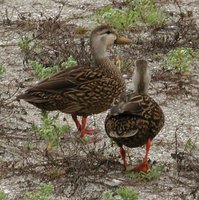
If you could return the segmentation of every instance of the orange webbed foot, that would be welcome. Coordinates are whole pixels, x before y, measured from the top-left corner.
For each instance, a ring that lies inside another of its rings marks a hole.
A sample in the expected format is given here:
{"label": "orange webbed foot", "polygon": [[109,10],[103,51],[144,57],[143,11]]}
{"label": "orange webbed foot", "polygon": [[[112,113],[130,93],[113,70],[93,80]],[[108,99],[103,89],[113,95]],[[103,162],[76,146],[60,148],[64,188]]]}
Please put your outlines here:
{"label": "orange webbed foot", "polygon": [[146,143],[146,152],[143,162],[141,163],[131,170],[133,172],[142,172],[147,173],[149,169],[148,159],[148,155],[151,144],[151,139],[149,138]]}
{"label": "orange webbed foot", "polygon": [[88,141],[89,144],[100,142],[102,139],[103,138],[90,138]]}
{"label": "orange webbed foot", "polygon": [[93,135],[98,133],[101,131],[99,129],[95,129],[91,130],[87,129],[82,129],[81,131],[80,138],[82,138],[86,135]]}
{"label": "orange webbed foot", "polygon": [[[81,130],[80,138],[84,139],[86,135],[90,135],[89,136],[96,134],[100,132],[100,130],[96,129],[90,130],[86,129],[82,129],[84,130]],[[96,143],[101,141],[103,139],[99,138],[89,138],[87,139],[88,138],[85,139],[86,143],[92,144],[90,143]]]}
{"label": "orange webbed foot", "polygon": [[147,173],[149,170],[149,166],[148,162],[143,162],[141,163],[132,169],[131,168],[131,172],[140,172]]}

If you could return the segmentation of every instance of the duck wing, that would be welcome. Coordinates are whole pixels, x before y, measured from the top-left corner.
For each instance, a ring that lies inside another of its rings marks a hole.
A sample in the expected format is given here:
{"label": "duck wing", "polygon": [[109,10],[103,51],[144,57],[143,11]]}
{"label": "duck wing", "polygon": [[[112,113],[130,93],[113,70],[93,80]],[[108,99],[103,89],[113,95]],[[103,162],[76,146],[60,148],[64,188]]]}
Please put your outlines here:
{"label": "duck wing", "polygon": [[[74,113],[79,111],[85,113],[89,106],[88,104],[96,104],[100,94],[96,91],[103,87],[103,91],[106,92],[106,86],[110,84],[109,82],[111,81],[101,69],[97,67],[76,66],[74,67],[68,68],[57,73],[48,78],[47,78],[40,82],[36,85],[29,89],[25,91],[25,93],[18,96],[17,99],[23,99],[28,102],[41,109],[48,110],[61,110],[67,113]],[[88,112],[91,113],[90,109]]]}
{"label": "duck wing", "polygon": [[115,138],[126,138],[131,137],[135,135],[140,131],[141,126],[143,131],[148,129],[148,120],[145,118],[147,106],[144,105],[143,95],[138,95],[131,97],[129,101],[127,102],[120,102],[120,104],[112,107],[105,121],[105,128],[109,136]]}

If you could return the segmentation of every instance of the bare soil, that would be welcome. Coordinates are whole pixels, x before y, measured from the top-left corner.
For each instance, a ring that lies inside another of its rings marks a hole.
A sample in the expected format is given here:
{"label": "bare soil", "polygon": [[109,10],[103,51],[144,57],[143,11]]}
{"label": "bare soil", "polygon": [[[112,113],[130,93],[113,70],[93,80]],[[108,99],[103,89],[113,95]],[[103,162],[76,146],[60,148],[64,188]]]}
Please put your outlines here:
{"label": "bare soil", "polygon": [[[78,63],[91,64],[88,46],[88,37],[90,32],[97,24],[88,17],[92,12],[111,2],[117,6],[121,6],[123,1],[91,1],[87,0],[59,1],[46,0],[44,1],[0,0],[0,63],[6,67],[6,73],[0,76],[0,191],[4,191],[8,195],[8,199],[24,199],[25,192],[35,190],[42,183],[52,182],[54,189],[52,199],[69,199],[73,200],[92,199],[101,199],[103,191],[112,190],[121,186],[129,186],[139,193],[139,200],[176,200],[180,199],[189,200],[199,199],[199,93],[199,60],[194,60],[190,74],[174,74],[170,71],[166,71],[162,69],[161,63],[168,51],[183,46],[199,50],[199,4],[198,0],[180,1],[158,1],[159,6],[171,17],[168,26],[160,30],[148,27],[142,27],[137,30],[130,30],[123,32],[135,41],[130,47],[118,47],[109,53],[112,59],[119,54],[121,61],[125,61],[127,68],[122,68],[129,90],[131,86],[131,79],[134,63],[137,58],[144,58],[149,61],[153,75],[149,94],[162,106],[166,119],[165,127],[154,140],[150,155],[151,167],[165,166],[159,178],[148,180],[143,180],[129,177],[123,168],[118,149],[107,136],[104,130],[104,119],[107,112],[88,117],[89,127],[99,128],[101,132],[96,136],[103,138],[98,144],[85,144],[78,137],[78,133],[70,116],[60,113],[57,124],[68,123],[71,128],[70,132],[63,136],[58,147],[47,151],[45,142],[38,137],[32,128],[32,123],[41,124],[41,111],[28,103],[15,101],[15,96],[38,81],[32,68],[31,60],[36,60],[43,63],[47,67],[62,63],[63,59],[70,55],[74,56]],[[23,35],[36,36],[33,42],[37,46],[43,48],[43,53],[39,54],[34,47],[28,52],[21,51],[18,45]],[[134,165],[140,161],[145,153],[143,148],[127,149],[129,164]],[[87,29],[86,34],[80,34],[76,32],[78,25]],[[59,56],[55,56],[54,50],[59,52]],[[181,18],[182,13],[189,15]]]}

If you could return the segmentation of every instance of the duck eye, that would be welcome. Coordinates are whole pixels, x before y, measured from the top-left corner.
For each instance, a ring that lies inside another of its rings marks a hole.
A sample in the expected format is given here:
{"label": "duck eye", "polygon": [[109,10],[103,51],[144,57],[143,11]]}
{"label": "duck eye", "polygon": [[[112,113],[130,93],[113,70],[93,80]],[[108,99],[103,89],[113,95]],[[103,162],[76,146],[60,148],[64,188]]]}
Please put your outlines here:
{"label": "duck eye", "polygon": [[112,32],[110,31],[105,32],[108,34],[109,34]]}

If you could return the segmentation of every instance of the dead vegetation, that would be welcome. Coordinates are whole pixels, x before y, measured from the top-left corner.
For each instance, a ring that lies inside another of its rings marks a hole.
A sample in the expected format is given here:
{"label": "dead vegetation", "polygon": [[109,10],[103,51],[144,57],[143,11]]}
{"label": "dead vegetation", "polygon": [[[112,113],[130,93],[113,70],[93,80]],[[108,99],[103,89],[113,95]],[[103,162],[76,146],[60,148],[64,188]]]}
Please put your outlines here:
{"label": "dead vegetation", "polygon": [[[6,81],[2,75],[0,90],[0,110],[1,114],[0,121],[0,155],[1,159],[0,166],[0,176],[1,180],[17,179],[23,176],[23,181],[18,181],[18,188],[14,190],[19,192],[15,197],[16,200],[23,196],[25,191],[32,190],[41,182],[52,182],[55,189],[55,195],[63,196],[69,199],[75,196],[76,199],[100,199],[102,191],[116,187],[103,182],[107,179],[111,180],[120,177],[123,181],[122,185],[127,185],[136,186],[137,181],[127,177],[123,170],[123,166],[118,162],[119,154],[115,155],[110,153],[109,149],[114,149],[106,138],[102,144],[86,145],[72,132],[62,138],[58,147],[48,150],[45,143],[36,135],[31,126],[31,121],[26,119],[27,113],[26,109],[15,101],[15,96],[19,89],[25,88],[24,80],[14,79]],[[60,18],[63,6],[61,7],[57,15],[53,17],[44,17],[45,13],[40,14],[41,20],[34,20],[31,13],[21,13],[18,10],[18,18],[16,22],[11,20],[7,11],[0,25],[5,32],[15,30],[19,33],[21,45],[14,44],[20,46],[23,64],[22,68],[26,70],[27,73],[33,71],[30,67],[31,60],[37,61],[45,67],[60,66],[71,56],[80,64],[92,65],[91,57],[88,45],[89,44],[88,37],[90,30],[74,24],[69,23]],[[190,47],[194,49],[199,49],[199,41],[198,28],[192,15],[183,15],[181,12],[175,21],[170,22],[163,27],[154,29],[146,30],[144,34],[139,30],[128,30],[125,32],[137,41],[130,48],[124,47],[122,57],[126,57],[124,65],[129,67],[123,68],[123,73],[132,75],[132,70],[133,60],[138,57],[145,57],[149,58],[158,52],[161,56],[170,50],[181,46]],[[172,169],[169,164],[165,161],[166,168],[163,173],[163,177],[169,173],[169,177],[173,182],[188,188],[190,197],[194,199],[198,199],[199,166],[198,168],[199,158],[193,147],[192,151],[182,150],[183,144],[178,141],[178,130],[176,127],[175,138],[175,151],[171,156],[176,162],[176,168]],[[152,88],[154,95],[165,94],[168,100],[174,100],[186,96],[189,101],[193,101],[198,106],[199,95],[198,78],[198,70],[196,67],[190,75],[172,74],[161,69],[154,70],[153,81],[154,87]],[[187,192],[186,193],[176,194],[176,198],[186,199]],[[198,136],[192,143],[188,150],[192,147],[197,144]],[[27,77],[26,81],[30,84],[32,80]],[[144,183],[142,181],[138,183],[138,187]],[[158,56],[156,61],[161,61]],[[178,173],[173,176],[173,171]],[[154,186],[157,183],[150,183]],[[118,6],[117,2],[112,2]],[[146,33],[148,37],[143,37]],[[0,46],[4,48],[6,44]],[[88,191],[87,187],[92,188]],[[22,39],[26,37],[26,41]]]}

